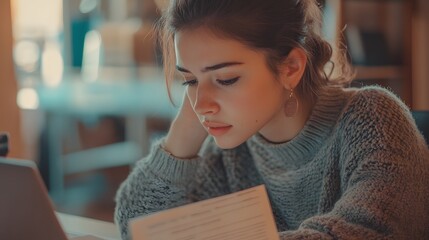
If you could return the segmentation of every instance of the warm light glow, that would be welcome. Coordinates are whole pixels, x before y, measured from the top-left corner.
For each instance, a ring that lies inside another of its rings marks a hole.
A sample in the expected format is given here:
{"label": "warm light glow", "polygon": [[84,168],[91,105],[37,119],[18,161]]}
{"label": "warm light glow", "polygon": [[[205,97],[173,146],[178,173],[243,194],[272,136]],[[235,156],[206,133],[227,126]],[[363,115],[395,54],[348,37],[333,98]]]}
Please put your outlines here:
{"label": "warm light glow", "polygon": [[93,30],[88,32],[85,37],[84,46],[83,58],[82,65],[82,78],[86,81],[94,81],[98,79],[100,63],[102,43],[101,36],[98,31]]}
{"label": "warm light glow", "polygon": [[98,1],[99,0],[81,0],[79,7],[80,12],[84,14],[88,13],[92,11],[97,7]]}
{"label": "warm light glow", "polygon": [[15,63],[19,68],[25,71],[30,73],[36,71],[38,61],[40,53],[40,51],[39,46],[35,43],[31,41],[27,40],[18,41],[14,48],[13,54]]}
{"label": "warm light glow", "polygon": [[37,93],[34,89],[30,88],[23,88],[19,90],[17,96],[17,102],[18,106],[22,109],[37,109],[39,106],[39,99]]}
{"label": "warm light glow", "polygon": [[54,42],[46,42],[44,50],[42,56],[42,75],[44,83],[48,86],[53,87],[59,85],[62,79],[64,68],[64,64],[59,45]]}
{"label": "warm light glow", "polygon": [[52,36],[62,31],[63,25],[62,17],[63,7],[61,0],[13,0],[12,4],[14,11],[13,21],[14,33],[16,40],[26,36],[32,36],[36,35],[41,36]]}

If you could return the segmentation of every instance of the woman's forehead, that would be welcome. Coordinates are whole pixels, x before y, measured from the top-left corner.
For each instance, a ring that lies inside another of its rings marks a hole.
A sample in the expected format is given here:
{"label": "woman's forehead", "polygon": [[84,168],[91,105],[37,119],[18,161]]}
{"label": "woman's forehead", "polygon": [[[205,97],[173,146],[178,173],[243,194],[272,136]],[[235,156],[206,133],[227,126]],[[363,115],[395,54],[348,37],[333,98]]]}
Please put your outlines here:
{"label": "woman's forehead", "polygon": [[176,60],[182,61],[186,61],[186,59],[208,59],[213,58],[217,61],[224,60],[226,59],[215,59],[218,58],[228,58],[229,60],[242,61],[249,57],[259,53],[257,51],[249,47],[243,43],[235,39],[221,36],[214,34],[209,30],[203,29],[194,29],[192,30],[186,30],[177,32],[174,37],[174,41],[176,57]]}

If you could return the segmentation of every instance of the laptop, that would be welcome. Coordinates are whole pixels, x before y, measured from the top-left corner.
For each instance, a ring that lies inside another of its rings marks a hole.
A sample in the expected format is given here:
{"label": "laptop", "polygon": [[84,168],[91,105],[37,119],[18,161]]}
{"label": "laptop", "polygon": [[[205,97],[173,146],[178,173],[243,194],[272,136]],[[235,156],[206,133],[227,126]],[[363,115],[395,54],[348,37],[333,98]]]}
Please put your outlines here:
{"label": "laptop", "polygon": [[37,240],[63,240],[72,239],[76,240],[81,239],[102,239],[94,236],[80,236],[73,233],[65,233],[55,213],[54,208],[36,165],[34,162],[27,160],[22,160],[0,157],[0,239],[26,240],[30,239]]}

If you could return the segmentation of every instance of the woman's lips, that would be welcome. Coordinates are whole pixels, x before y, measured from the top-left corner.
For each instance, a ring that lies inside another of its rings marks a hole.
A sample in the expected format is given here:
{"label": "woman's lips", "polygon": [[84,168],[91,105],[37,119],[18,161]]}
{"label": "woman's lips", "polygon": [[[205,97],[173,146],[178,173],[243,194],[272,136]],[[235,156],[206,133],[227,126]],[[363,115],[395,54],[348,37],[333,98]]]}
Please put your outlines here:
{"label": "woman's lips", "polygon": [[216,122],[208,121],[203,121],[202,124],[206,127],[209,134],[213,136],[219,136],[223,135],[229,131],[232,127],[232,125],[225,124]]}
{"label": "woman's lips", "polygon": [[208,130],[207,130],[210,135],[215,136],[220,136],[224,134],[229,131],[232,127],[233,126],[227,126],[225,127],[209,127]]}

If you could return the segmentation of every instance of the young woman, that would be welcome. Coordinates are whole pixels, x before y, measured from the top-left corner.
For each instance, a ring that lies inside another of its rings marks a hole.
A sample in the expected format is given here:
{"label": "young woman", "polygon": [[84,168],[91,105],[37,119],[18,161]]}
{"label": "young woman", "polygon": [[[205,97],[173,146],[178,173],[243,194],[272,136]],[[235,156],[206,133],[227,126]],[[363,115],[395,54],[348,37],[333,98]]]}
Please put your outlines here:
{"label": "young woman", "polygon": [[[368,87],[360,89],[344,88],[342,84],[350,82],[351,76],[346,60],[331,64],[332,47],[320,37],[321,12],[315,0],[173,0],[163,19],[163,42],[165,66],[168,80],[172,79],[176,70],[182,75],[186,93],[181,108],[166,137],[154,144],[150,155],[138,162],[134,170],[118,191],[115,218],[124,238],[129,238],[127,221],[131,218],[244,189],[261,184],[266,186],[281,239],[429,239],[429,156],[427,146],[418,131],[406,106],[391,93],[379,87]],[[335,79],[324,71],[332,72],[334,66],[340,74]]]}

